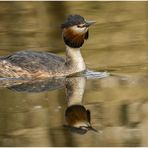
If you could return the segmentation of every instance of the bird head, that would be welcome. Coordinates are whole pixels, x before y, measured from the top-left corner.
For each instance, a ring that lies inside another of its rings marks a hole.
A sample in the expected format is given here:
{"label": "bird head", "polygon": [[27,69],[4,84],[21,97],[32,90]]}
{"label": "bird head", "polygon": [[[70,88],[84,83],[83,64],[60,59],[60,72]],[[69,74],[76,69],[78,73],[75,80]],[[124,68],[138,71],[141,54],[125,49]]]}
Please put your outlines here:
{"label": "bird head", "polygon": [[70,106],[66,109],[65,114],[65,119],[67,123],[66,125],[63,125],[68,128],[73,132],[79,133],[80,134],[84,134],[88,131],[90,130],[93,131],[97,132],[97,130],[92,127],[90,121],[91,123],[90,118],[91,118],[90,115],[90,111],[86,109],[85,108],[84,106],[80,105],[74,105]]}
{"label": "bird head", "polygon": [[70,15],[67,19],[61,26],[62,30],[63,28],[63,33],[62,33],[65,44],[73,48],[80,48],[83,44],[85,39],[88,39],[89,34],[88,30],[91,25],[95,23],[95,21],[86,21],[82,16],[78,15]]}

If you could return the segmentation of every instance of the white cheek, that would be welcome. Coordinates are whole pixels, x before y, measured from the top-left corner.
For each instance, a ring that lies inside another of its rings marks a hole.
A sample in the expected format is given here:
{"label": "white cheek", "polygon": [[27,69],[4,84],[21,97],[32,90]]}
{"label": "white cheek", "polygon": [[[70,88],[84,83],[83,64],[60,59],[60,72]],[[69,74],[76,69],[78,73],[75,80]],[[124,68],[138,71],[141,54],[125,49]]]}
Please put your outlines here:
{"label": "white cheek", "polygon": [[77,27],[78,26],[73,26],[72,28],[75,32],[82,33],[87,31],[89,29],[85,27],[81,28]]}
{"label": "white cheek", "polygon": [[82,126],[87,127],[91,125],[87,122],[80,121],[73,126],[78,127]]}

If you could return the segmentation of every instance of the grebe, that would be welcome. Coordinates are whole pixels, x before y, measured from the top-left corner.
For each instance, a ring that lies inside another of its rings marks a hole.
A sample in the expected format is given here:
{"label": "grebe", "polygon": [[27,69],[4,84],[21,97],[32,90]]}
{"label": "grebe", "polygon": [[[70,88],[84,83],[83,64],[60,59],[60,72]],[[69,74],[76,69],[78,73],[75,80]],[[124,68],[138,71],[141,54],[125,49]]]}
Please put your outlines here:
{"label": "grebe", "polygon": [[90,111],[86,109],[83,105],[76,105],[78,104],[70,106],[66,109],[65,113],[65,117],[67,124],[65,125],[64,126],[68,128],[72,131],[80,134],[84,134],[89,130],[91,130],[95,132],[99,132],[96,129],[91,126],[91,122]]}
{"label": "grebe", "polygon": [[95,21],[86,21],[82,16],[78,15],[70,15],[67,19],[61,26],[63,39],[66,46],[66,57],[65,59],[55,54],[47,52],[31,51],[22,51],[6,56],[1,57],[0,60],[0,77],[13,77],[17,78],[22,77],[22,78],[53,77],[57,77],[66,76],[85,71],[86,70],[86,66],[82,56],[81,55],[80,48],[83,44],[85,39],[88,39],[88,27],[95,23]]}

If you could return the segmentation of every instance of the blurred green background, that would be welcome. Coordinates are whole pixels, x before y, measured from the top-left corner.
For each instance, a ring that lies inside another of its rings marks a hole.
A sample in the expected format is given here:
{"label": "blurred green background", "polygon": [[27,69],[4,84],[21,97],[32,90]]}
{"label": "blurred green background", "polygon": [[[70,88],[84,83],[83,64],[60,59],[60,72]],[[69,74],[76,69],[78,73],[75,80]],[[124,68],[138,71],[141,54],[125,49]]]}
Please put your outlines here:
{"label": "blurred green background", "polygon": [[114,66],[144,64],[147,62],[148,27],[148,2],[98,2],[81,2],[83,1],[71,2],[66,1],[64,2],[20,2],[15,1],[13,2],[0,2],[0,54],[4,55],[12,52],[17,51],[29,49],[36,50],[40,50],[56,52],[63,54],[65,47],[61,35],[61,30],[60,26],[65,20],[69,14],[78,14],[82,15],[85,19],[90,20],[95,20],[98,22],[90,29],[90,33],[89,40],[85,44],[82,51],[83,55],[88,66],[92,68],[98,68],[105,69]]}
{"label": "blurred green background", "polygon": [[87,80],[83,101],[83,105],[87,108],[91,110],[92,116],[92,125],[98,128],[103,127],[103,133],[99,135],[90,132],[85,135],[76,135],[65,130],[61,127],[64,123],[64,112],[67,105],[64,89],[52,91],[36,93],[23,93],[14,91],[4,88],[0,88],[0,146],[148,146],[148,92],[148,79],[147,75],[148,71],[148,2],[144,1],[128,2],[121,2],[89,1],[85,2],[81,1],[70,2],[66,1],[50,2],[29,2],[14,1],[10,2],[0,2],[0,55],[6,55],[16,51],[25,50],[31,50],[50,51],[64,56],[65,48],[61,35],[62,32],[60,26],[65,20],[69,14],[79,14],[88,20],[95,20],[98,22],[90,28],[90,33],[89,38],[82,48],[82,54],[89,69],[100,71],[107,71],[111,73],[109,77],[102,79]]}

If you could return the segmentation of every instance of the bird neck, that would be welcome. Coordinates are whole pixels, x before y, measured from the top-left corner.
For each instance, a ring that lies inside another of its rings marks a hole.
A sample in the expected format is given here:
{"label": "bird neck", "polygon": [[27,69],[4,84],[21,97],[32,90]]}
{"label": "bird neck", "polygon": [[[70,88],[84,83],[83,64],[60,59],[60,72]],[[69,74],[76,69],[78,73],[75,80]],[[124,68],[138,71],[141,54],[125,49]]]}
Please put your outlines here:
{"label": "bird neck", "polygon": [[69,77],[71,78],[67,78],[66,81],[66,95],[68,106],[70,106],[78,104],[82,104],[82,101],[85,88],[86,81],[85,77]]}
{"label": "bird neck", "polygon": [[65,64],[69,67],[70,65],[70,69],[71,67],[74,71],[75,69],[75,72],[80,72],[85,70],[86,68],[86,66],[83,58],[81,54],[80,48],[73,48],[66,45],[66,63]]}

